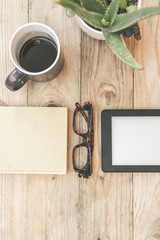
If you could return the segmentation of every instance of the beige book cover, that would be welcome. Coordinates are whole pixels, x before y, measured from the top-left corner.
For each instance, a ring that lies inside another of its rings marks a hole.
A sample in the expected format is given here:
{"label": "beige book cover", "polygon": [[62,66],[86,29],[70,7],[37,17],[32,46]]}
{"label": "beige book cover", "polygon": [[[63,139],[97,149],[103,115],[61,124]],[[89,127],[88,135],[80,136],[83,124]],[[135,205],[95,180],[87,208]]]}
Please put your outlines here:
{"label": "beige book cover", "polygon": [[37,173],[44,174],[48,173],[55,174],[66,174],[67,160],[66,162],[67,154],[67,108],[51,107],[0,107],[0,172],[17,173]]}

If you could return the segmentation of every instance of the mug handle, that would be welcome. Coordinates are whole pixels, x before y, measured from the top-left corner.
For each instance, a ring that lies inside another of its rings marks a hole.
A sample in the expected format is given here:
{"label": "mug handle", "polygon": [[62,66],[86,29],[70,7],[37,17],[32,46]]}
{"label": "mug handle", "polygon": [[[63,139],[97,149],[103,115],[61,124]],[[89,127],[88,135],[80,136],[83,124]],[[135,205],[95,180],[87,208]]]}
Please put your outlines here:
{"label": "mug handle", "polygon": [[8,89],[12,91],[17,91],[19,89],[29,80],[29,76],[21,72],[17,69],[15,68],[8,76],[6,79],[5,84]]}

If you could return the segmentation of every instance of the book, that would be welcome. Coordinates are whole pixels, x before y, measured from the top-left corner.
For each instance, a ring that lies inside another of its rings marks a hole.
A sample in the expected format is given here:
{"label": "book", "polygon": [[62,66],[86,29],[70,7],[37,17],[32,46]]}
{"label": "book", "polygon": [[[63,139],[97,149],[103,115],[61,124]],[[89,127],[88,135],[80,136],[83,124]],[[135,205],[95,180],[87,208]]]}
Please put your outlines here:
{"label": "book", "polygon": [[28,173],[51,174],[65,174],[67,170],[67,108],[61,107],[0,107],[0,173]]}

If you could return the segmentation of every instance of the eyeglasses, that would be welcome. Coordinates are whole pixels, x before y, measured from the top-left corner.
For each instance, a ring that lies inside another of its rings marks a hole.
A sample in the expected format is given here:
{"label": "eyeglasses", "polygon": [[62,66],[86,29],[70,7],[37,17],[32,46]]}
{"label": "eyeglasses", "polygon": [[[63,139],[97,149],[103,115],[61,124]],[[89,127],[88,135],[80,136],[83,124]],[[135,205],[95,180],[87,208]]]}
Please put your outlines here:
{"label": "eyeglasses", "polygon": [[[73,149],[72,155],[73,165],[74,170],[79,173],[78,176],[81,177],[88,178],[92,173],[92,156],[94,143],[94,139],[93,120],[93,110],[92,105],[88,102],[86,103],[85,103],[83,107],[78,103],[75,104],[76,106],[73,117],[73,129],[75,133],[83,138],[83,143],[76,145]],[[83,148],[81,147],[86,147],[87,149],[87,156],[86,163],[81,169],[77,166],[76,151],[78,149]],[[76,124],[78,121],[78,117],[79,113],[81,114],[85,123],[87,130],[85,133],[80,132]]]}

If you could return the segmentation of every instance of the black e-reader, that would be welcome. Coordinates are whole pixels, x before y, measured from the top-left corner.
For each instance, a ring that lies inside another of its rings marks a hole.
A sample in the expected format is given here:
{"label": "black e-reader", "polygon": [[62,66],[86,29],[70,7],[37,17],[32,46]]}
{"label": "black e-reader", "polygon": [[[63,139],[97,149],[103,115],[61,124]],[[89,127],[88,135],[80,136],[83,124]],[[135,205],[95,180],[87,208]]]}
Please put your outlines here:
{"label": "black e-reader", "polygon": [[105,172],[160,172],[160,110],[103,110],[101,114],[101,148],[102,170]]}

